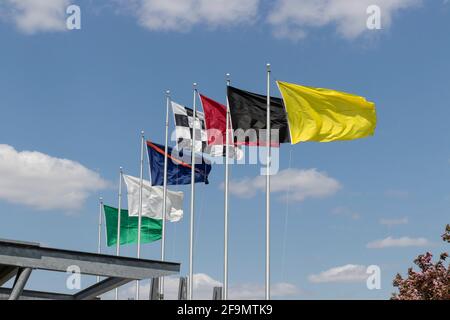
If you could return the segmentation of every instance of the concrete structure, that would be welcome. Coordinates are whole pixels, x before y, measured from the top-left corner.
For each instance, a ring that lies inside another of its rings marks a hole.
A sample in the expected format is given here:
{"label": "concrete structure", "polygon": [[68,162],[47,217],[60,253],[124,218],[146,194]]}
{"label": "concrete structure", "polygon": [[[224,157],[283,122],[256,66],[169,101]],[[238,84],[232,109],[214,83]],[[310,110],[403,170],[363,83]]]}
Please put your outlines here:
{"label": "concrete structure", "polygon": [[221,287],[214,287],[213,290],[213,296],[212,300],[223,300],[222,291],[223,293],[223,288]]}
{"label": "concrete structure", "polygon": [[[165,262],[91,253],[42,247],[38,243],[20,242],[0,239],[0,299],[8,299],[12,300],[21,299],[91,300],[96,299],[103,294],[132,281],[157,278],[177,274],[180,270],[180,263]],[[23,290],[33,270],[43,270],[61,272],[67,272],[68,268],[74,266],[78,267],[81,274],[105,277],[105,279],[91,286],[72,295],[48,292]],[[13,288],[2,288],[3,284],[15,277]]]}

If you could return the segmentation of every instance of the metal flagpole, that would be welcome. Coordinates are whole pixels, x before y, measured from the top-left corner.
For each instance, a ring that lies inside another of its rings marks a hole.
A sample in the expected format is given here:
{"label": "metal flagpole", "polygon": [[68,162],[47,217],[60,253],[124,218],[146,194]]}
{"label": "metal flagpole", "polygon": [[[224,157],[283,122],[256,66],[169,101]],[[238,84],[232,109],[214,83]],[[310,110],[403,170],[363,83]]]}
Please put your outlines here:
{"label": "metal flagpole", "polygon": [[[120,249],[121,223],[121,210],[122,190],[123,169],[124,168],[120,167],[119,172],[119,182],[118,203],[118,208],[117,229],[117,236],[116,251],[116,255],[119,256],[120,254]],[[119,298],[118,288],[116,288],[115,291],[115,299],[118,300]]]}
{"label": "metal flagpole", "polygon": [[[141,131],[141,148],[140,169],[140,178],[139,199],[138,224],[138,233],[137,256],[138,260],[140,257],[141,235],[142,214],[143,196],[143,191],[142,193],[143,185],[143,177],[144,155],[144,146],[145,142],[144,131]],[[137,280],[136,283],[136,300],[139,300],[139,280]]]}
{"label": "metal flagpole", "polygon": [[[227,96],[226,113],[226,131],[225,154],[225,181],[224,196],[225,200],[224,207],[224,278],[223,299],[226,300],[228,299],[228,203],[229,181],[229,133],[229,122],[230,112],[229,107],[228,98]],[[231,81],[229,72],[226,75],[227,87],[230,86]]]}
{"label": "metal flagpole", "polygon": [[[97,253],[100,254],[101,252],[101,245],[102,235],[101,237],[102,231],[102,223],[103,205],[103,199],[101,196],[99,199],[99,209],[98,228],[98,242]],[[98,275],[97,278],[97,284],[100,280],[100,278]]]}
{"label": "metal flagpole", "polygon": [[266,127],[267,131],[266,137],[267,159],[266,164],[267,168],[266,177],[266,264],[265,287],[265,296],[266,300],[270,300],[270,172],[271,150],[271,133],[270,102],[270,74],[271,72],[270,65],[269,63],[266,65],[267,69],[267,123]]}
{"label": "metal flagpole", "polygon": [[[166,111],[165,134],[165,151],[164,164],[163,197],[163,201],[162,224],[162,230],[161,253],[161,260],[165,262],[165,244],[166,226],[167,194],[167,177],[168,157],[167,152],[168,154],[168,145],[169,123],[169,118],[170,96],[170,92],[168,89],[166,92]],[[161,277],[160,282],[160,299],[162,300],[164,296],[164,277]]]}
{"label": "metal flagpole", "polygon": [[193,257],[194,225],[194,214],[195,188],[195,149],[196,127],[196,103],[197,87],[197,83],[193,83],[193,132],[191,150],[191,198],[190,213],[191,211],[190,220],[190,231],[189,254],[189,277],[188,296],[188,300],[193,300]]}

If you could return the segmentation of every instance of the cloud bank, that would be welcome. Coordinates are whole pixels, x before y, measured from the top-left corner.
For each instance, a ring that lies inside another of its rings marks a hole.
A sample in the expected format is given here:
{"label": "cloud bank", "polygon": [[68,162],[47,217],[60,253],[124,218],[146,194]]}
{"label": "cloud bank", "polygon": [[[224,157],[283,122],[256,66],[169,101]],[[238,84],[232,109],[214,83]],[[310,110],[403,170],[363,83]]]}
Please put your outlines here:
{"label": "cloud bank", "polygon": [[323,283],[346,282],[359,282],[364,281],[368,278],[368,274],[366,272],[367,269],[366,266],[360,265],[348,264],[343,266],[335,267],[317,274],[310,275],[308,278],[309,281],[313,283]]}
{"label": "cloud bank", "polygon": [[367,248],[373,249],[377,249],[397,247],[422,247],[431,245],[431,243],[428,239],[424,238],[418,238],[404,237],[396,238],[389,236],[387,238],[370,242],[367,244]]}
{"label": "cloud bank", "polygon": [[[329,28],[335,30],[337,34],[347,39],[355,39],[368,32],[366,24],[368,17],[367,8],[372,5],[380,6],[382,29],[389,29],[396,15],[406,9],[417,7],[421,4],[423,0],[379,0],[374,3],[372,0],[277,0],[264,6],[261,0],[144,0],[114,0],[109,5],[114,12],[133,15],[139,25],[151,31],[163,31],[186,32],[197,26],[212,28],[229,28],[245,25],[253,25],[257,23],[259,27],[268,25],[275,37],[295,40],[302,39],[317,29]],[[65,31],[65,9],[71,4],[69,0],[3,0],[0,4],[0,19],[14,23],[20,31],[29,34],[41,32]],[[84,6],[80,3],[82,11]]]}
{"label": "cloud bank", "polygon": [[140,25],[152,31],[159,30],[184,32],[189,30],[195,25],[202,25],[210,27],[224,27],[253,22],[257,15],[259,6],[259,0],[245,0],[247,1],[236,0],[134,0],[129,1],[119,1],[122,7],[128,7],[128,11],[135,15]]}
{"label": "cloud bank", "polygon": [[66,30],[66,9],[70,4],[69,0],[3,0],[0,4],[0,19],[14,23],[14,24],[18,30],[26,34],[34,34],[40,32],[57,32]]}
{"label": "cloud bank", "polygon": [[17,151],[11,146],[0,143],[0,199],[13,203],[26,205],[41,210],[53,210],[57,209],[66,210],[76,210],[81,208],[90,194],[106,187],[107,187],[107,182],[101,178],[99,174],[88,169],[79,163],[71,160],[57,158],[35,151]]}
{"label": "cloud bank", "polygon": [[[275,193],[284,193],[283,198],[289,193],[289,200],[296,201],[302,201],[308,198],[323,198],[334,194],[341,189],[341,185],[336,179],[329,177],[325,172],[320,172],[316,169],[310,169],[306,170],[298,169],[286,169],[279,172],[278,174],[271,177],[271,191]],[[238,180],[234,180],[230,181],[230,193],[238,197],[245,198],[250,198],[254,196],[259,192],[265,192],[266,182],[265,176],[258,176],[254,178],[245,178]]]}
{"label": "cloud bank", "polygon": [[374,2],[373,0],[277,0],[271,12],[268,17],[268,22],[273,26],[275,36],[295,40],[303,38],[313,29],[329,27],[335,28],[338,34],[347,39],[353,39],[358,37],[367,31],[367,18],[368,20],[367,8],[374,4],[380,7],[381,13],[382,28],[386,29],[391,26],[394,15],[401,10],[416,6],[422,2],[419,0],[379,0]]}

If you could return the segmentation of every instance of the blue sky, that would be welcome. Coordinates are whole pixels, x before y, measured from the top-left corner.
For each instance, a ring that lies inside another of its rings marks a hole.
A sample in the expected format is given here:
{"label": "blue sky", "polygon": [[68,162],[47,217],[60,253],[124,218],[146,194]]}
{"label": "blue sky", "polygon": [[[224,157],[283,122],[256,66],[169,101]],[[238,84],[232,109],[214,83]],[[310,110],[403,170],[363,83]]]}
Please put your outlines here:
{"label": "blue sky", "polygon": [[[313,173],[308,195],[285,199],[286,187],[272,194],[272,278],[275,298],[304,299],[387,299],[394,290],[392,280],[397,272],[406,273],[416,255],[428,250],[437,254],[446,249],[439,240],[449,216],[450,196],[450,148],[448,142],[450,51],[450,5],[446,1],[380,0],[382,30],[368,30],[366,8],[372,1],[321,0],[228,2],[174,1],[165,7],[155,0],[113,1],[55,1],[51,9],[36,0],[7,1],[0,4],[0,115],[0,186],[1,238],[34,241],[50,246],[95,252],[97,244],[98,197],[103,196],[107,204],[116,205],[119,165],[130,175],[139,175],[139,130],[144,129],[147,138],[162,143],[164,138],[165,90],[170,88],[174,100],[187,105],[192,103],[192,83],[197,81],[201,92],[221,102],[225,100],[225,73],[230,72],[234,86],[263,94],[265,86],[265,64],[270,61],[275,79],[357,93],[377,103],[378,125],[375,137],[356,141],[324,144],[308,143],[293,146],[283,145],[280,151],[280,170],[293,170],[296,180],[305,183],[306,176]],[[264,193],[258,192],[245,198],[234,193],[230,200],[230,282],[235,297],[260,297],[264,279]],[[195,272],[202,275],[196,296],[210,296],[210,286],[222,280],[223,216],[223,166],[217,165],[212,170],[210,186],[197,185]],[[182,262],[182,274],[188,274],[189,187],[176,187],[185,192],[185,220],[168,226],[168,260]],[[65,291],[65,275],[42,275],[32,277],[29,288]],[[259,165],[232,166],[231,178],[240,189],[245,176],[249,182],[259,175]],[[70,4],[79,4],[82,14],[82,29],[69,31],[65,29],[65,8]],[[381,267],[381,290],[367,290],[363,271],[369,264]],[[143,258],[159,259],[159,243],[143,246]],[[135,245],[122,249],[125,255],[135,256]],[[336,182],[340,187],[330,187],[329,181]],[[94,280],[85,278],[84,287]],[[272,91],[279,96],[274,83]]]}

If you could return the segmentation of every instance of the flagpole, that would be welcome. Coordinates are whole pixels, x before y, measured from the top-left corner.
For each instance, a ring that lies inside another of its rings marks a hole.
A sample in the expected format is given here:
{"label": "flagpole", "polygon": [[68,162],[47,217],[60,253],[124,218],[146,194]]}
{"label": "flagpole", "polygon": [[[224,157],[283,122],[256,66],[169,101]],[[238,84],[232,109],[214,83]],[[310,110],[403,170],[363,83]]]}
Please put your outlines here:
{"label": "flagpole", "polygon": [[266,127],[267,131],[266,137],[267,159],[266,164],[267,168],[266,177],[266,263],[265,286],[265,299],[270,301],[270,172],[271,150],[271,135],[270,100],[270,78],[271,70],[269,62],[266,66],[267,68],[267,123]]}
{"label": "flagpole", "polygon": [[[166,110],[165,133],[165,149],[164,164],[163,201],[162,224],[162,230],[161,253],[161,261],[165,261],[165,246],[166,224],[167,197],[167,179],[168,157],[168,146],[169,124],[169,118],[170,96],[170,92],[168,89],[166,92]],[[161,277],[160,286],[160,299],[162,300],[164,296],[164,277]]]}
{"label": "flagpole", "polygon": [[[119,169],[119,182],[118,203],[118,208],[117,229],[117,236],[116,251],[116,255],[120,257],[120,247],[121,227],[121,210],[122,190],[122,185],[123,169],[121,166]],[[118,288],[116,288],[115,291],[115,300],[119,300],[119,295]]]}
{"label": "flagpole", "polygon": [[[103,204],[103,199],[101,196],[99,199],[99,208],[98,227],[98,240],[97,253],[100,254],[101,254],[101,246],[102,222]],[[100,280],[100,278],[98,275],[97,278],[97,284]]]}
{"label": "flagpole", "polygon": [[[143,197],[143,176],[144,154],[144,146],[145,142],[144,131],[141,131],[141,148],[140,169],[140,178],[139,197],[139,201],[138,222],[138,233],[137,256],[138,260],[140,258],[141,236],[142,213]],[[136,283],[136,300],[139,300],[139,280],[137,280]]]}
{"label": "flagpole", "polygon": [[188,297],[188,301],[193,299],[193,252],[194,228],[194,214],[195,190],[195,149],[196,127],[196,103],[197,87],[197,83],[193,83],[193,133],[191,149],[191,189],[190,220],[190,230],[189,253],[189,276]]}
{"label": "flagpole", "polygon": [[[225,154],[225,187],[224,196],[225,200],[224,207],[224,278],[223,299],[226,300],[228,299],[228,203],[229,181],[229,121],[230,113],[229,108],[228,97],[227,96],[226,113],[226,131]],[[230,75],[228,72],[226,75],[227,88],[231,84]]]}

